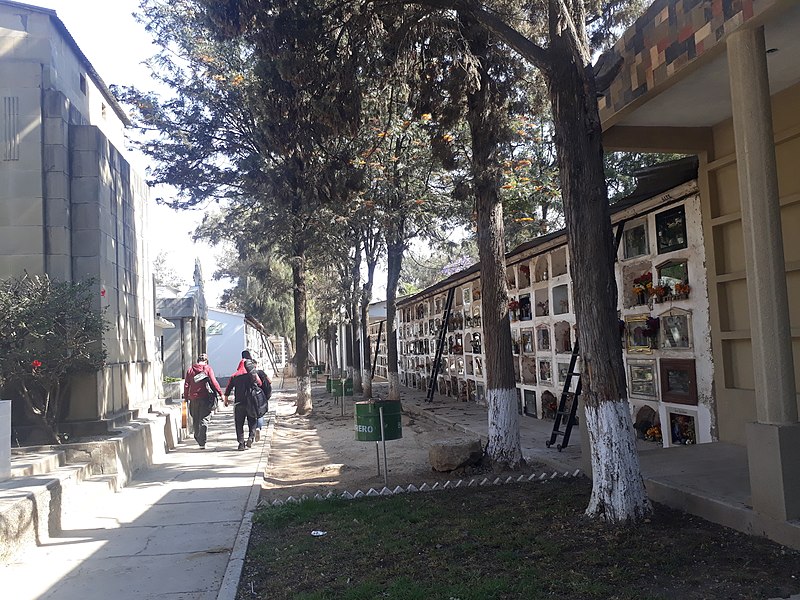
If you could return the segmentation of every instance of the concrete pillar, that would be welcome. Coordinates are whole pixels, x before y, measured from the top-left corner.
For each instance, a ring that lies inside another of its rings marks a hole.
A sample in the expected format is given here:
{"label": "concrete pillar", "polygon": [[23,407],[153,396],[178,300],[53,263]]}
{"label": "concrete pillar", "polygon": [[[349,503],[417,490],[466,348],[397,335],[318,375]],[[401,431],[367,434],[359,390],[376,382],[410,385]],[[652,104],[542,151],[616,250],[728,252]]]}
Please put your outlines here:
{"label": "concrete pillar", "polygon": [[747,432],[748,457],[753,509],[781,521],[800,517],[800,462],[790,459],[800,455],[800,434],[794,374],[777,175],[766,53],[763,28],[742,28],[729,37],[727,46],[742,218],[758,423],[749,424]]}
{"label": "concrete pillar", "polygon": [[0,482],[11,477],[11,467],[10,463],[11,453],[11,400],[0,400]]}

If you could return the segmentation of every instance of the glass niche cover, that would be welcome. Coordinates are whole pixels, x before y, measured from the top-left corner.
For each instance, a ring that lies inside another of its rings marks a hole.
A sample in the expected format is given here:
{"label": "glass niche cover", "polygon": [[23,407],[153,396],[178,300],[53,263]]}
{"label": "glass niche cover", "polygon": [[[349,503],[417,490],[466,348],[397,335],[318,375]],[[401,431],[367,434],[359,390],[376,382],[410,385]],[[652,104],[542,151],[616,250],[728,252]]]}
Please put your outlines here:
{"label": "glass niche cover", "polygon": [[691,334],[691,312],[679,309],[672,309],[660,315],[661,324],[660,329],[662,349],[689,349],[692,347]]}
{"label": "glass niche cover", "polygon": [[687,247],[687,237],[685,211],[683,205],[660,213],[655,216],[658,253],[662,254]]}
{"label": "glass niche cover", "polygon": [[630,386],[630,391],[631,395],[653,398],[657,397],[657,387],[656,364],[654,360],[628,361],[628,367]]}

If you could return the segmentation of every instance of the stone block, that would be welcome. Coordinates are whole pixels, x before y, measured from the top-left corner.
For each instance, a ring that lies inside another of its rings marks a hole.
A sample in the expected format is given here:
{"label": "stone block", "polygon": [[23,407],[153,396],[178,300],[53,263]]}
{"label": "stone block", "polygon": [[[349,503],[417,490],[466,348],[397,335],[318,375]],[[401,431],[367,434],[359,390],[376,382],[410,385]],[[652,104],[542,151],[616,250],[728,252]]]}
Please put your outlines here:
{"label": "stone block", "polygon": [[103,237],[100,231],[93,229],[86,229],[82,230],[74,230],[72,238],[72,255],[75,257],[96,257],[100,255],[101,251],[101,237]]}
{"label": "stone block", "polygon": [[108,152],[107,147],[107,142],[98,128],[93,126],[79,125],[70,125],[70,149],[76,152],[92,152],[98,155],[107,156]]}
{"label": "stone block", "polygon": [[67,117],[69,109],[69,101],[65,95],[61,92],[53,89],[47,89],[43,91],[42,110],[45,119],[50,118],[57,118],[62,121]]}
{"label": "stone block", "polygon": [[447,441],[436,442],[432,444],[429,450],[429,461],[433,469],[440,472],[451,471],[464,467],[476,464],[482,459],[483,452],[480,440],[445,440]]}
{"label": "stone block", "polygon": [[0,226],[43,226],[43,208],[41,198],[18,197],[7,199],[0,198]]}
{"label": "stone block", "polygon": [[81,280],[91,278],[98,278],[100,271],[100,260],[98,256],[89,256],[85,257],[81,256],[72,257],[72,263],[73,275],[76,280]]}
{"label": "stone block", "polygon": [[68,200],[61,198],[54,198],[46,200],[47,225],[51,227],[71,227],[70,216],[70,205]]}
{"label": "stone block", "polygon": [[47,274],[51,277],[63,281],[68,281],[72,280],[72,271],[71,267],[72,263],[71,258],[67,255],[59,254],[57,255],[49,255],[47,258]]}
{"label": "stone block", "polygon": [[45,172],[45,197],[49,199],[70,199],[70,181],[68,175],[65,171],[55,171]]}
{"label": "stone block", "polygon": [[98,204],[101,198],[100,191],[101,189],[100,182],[97,176],[80,177],[73,174],[71,181],[71,200],[73,204],[87,203]]}
{"label": "stone block", "polygon": [[44,143],[64,146],[68,147],[68,124],[62,117],[46,117],[44,120],[44,125],[43,129],[44,133]]}
{"label": "stone block", "polygon": [[785,425],[777,425],[758,423],[748,423],[746,431],[747,437],[748,462],[753,510],[772,519],[780,521],[800,519],[800,462],[797,458],[800,454],[800,423]]}
{"label": "stone block", "polygon": [[67,172],[68,168],[68,158],[67,147],[60,145],[46,144],[44,145],[43,162],[43,168],[45,172]]}
{"label": "stone block", "polygon": [[18,255],[4,255],[0,250],[0,278],[6,278],[21,275],[26,272],[33,274],[44,274],[44,254]]}
{"label": "stone block", "polygon": [[96,151],[80,150],[74,150],[72,154],[71,172],[73,176],[77,178],[82,177],[100,177],[102,172],[99,155]]}
{"label": "stone block", "polygon": [[0,161],[0,201],[24,198],[34,201],[34,199],[40,199],[42,194],[42,181],[41,170],[38,165],[26,165],[16,161]]}
{"label": "stone block", "polygon": [[101,219],[97,204],[88,203],[72,204],[71,219],[72,226],[74,231],[83,230],[99,230],[101,227]]}
{"label": "stone block", "polygon": [[68,227],[54,227],[45,228],[45,234],[46,246],[48,255],[70,255],[70,231]]}
{"label": "stone block", "polygon": [[0,255],[40,255],[44,253],[44,232],[42,227],[34,226],[0,226]]}

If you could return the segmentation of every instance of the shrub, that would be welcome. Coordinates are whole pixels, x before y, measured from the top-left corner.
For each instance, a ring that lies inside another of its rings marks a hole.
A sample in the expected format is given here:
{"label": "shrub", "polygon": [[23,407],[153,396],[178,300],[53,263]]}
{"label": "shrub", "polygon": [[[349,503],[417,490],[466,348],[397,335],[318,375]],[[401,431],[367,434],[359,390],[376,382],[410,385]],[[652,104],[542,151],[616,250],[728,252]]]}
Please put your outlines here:
{"label": "shrub", "polygon": [[51,443],[59,443],[58,423],[67,411],[63,401],[69,397],[70,378],[76,374],[96,372],[103,368],[106,355],[102,335],[108,328],[102,312],[92,306],[92,280],[75,283],[55,281],[46,276],[26,275],[0,282],[0,388],[18,407],[14,412],[22,417],[24,424],[41,427]]}

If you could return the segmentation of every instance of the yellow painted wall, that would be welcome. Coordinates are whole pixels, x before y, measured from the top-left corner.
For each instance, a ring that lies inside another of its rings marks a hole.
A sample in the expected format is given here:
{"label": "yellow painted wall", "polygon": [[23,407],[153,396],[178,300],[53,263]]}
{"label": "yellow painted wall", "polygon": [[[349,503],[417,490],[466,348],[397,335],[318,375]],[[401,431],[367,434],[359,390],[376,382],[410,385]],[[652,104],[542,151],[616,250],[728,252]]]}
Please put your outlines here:
{"label": "yellow painted wall", "polygon": [[[733,127],[731,119],[713,127],[713,156],[701,164],[701,177],[705,177],[708,200],[704,208],[704,232],[707,245],[709,285],[710,291],[719,440],[745,444],[745,423],[756,420],[755,397],[749,322],[744,250],[743,246]],[[800,110],[800,83],[778,94],[773,99],[773,114],[783,234],[794,357],[795,380],[800,391]]]}

